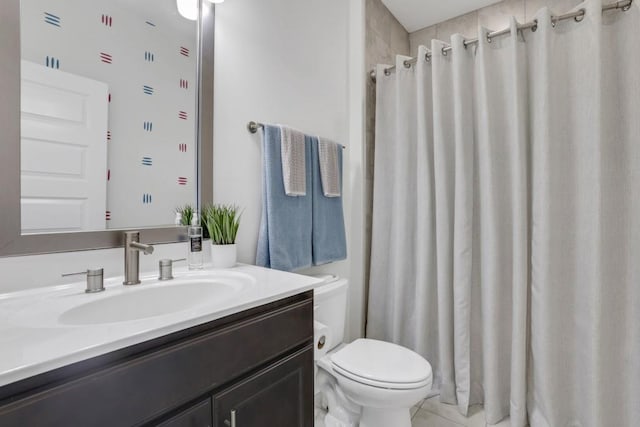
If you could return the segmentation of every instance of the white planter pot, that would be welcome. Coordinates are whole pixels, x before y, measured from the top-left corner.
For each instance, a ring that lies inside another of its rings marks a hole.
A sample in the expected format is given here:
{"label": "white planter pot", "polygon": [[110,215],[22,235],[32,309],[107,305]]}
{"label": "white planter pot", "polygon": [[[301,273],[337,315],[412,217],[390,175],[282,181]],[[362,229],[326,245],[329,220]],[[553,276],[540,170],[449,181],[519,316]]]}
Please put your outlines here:
{"label": "white planter pot", "polygon": [[237,259],[237,245],[235,244],[222,245],[212,244],[211,246],[211,250],[212,268],[229,268],[235,266]]}

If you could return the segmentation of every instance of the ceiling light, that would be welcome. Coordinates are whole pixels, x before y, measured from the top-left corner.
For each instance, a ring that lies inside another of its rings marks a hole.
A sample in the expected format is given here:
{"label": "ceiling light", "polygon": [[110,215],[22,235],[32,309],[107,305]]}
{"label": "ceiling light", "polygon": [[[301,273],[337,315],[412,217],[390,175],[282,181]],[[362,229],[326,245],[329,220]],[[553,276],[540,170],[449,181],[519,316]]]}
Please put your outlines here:
{"label": "ceiling light", "polygon": [[177,8],[180,15],[187,19],[195,21],[198,17],[198,0],[176,0]]}

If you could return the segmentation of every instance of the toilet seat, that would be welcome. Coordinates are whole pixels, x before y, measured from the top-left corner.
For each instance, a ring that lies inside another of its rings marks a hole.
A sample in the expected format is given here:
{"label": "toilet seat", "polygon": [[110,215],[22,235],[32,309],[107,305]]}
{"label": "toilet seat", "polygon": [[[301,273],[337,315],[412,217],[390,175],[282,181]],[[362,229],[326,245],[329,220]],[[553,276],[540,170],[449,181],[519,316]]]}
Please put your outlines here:
{"label": "toilet seat", "polygon": [[431,384],[431,379],[426,379],[420,382],[410,383],[386,382],[364,378],[342,369],[334,364],[333,366],[333,372],[340,375],[362,384],[374,387],[395,390],[408,390],[420,388],[428,384]]}
{"label": "toilet seat", "polygon": [[430,364],[418,354],[406,348],[391,343],[370,339],[358,339],[340,349],[331,356],[332,367],[335,373],[362,384],[379,388],[402,390],[418,389],[432,383],[432,372]]}

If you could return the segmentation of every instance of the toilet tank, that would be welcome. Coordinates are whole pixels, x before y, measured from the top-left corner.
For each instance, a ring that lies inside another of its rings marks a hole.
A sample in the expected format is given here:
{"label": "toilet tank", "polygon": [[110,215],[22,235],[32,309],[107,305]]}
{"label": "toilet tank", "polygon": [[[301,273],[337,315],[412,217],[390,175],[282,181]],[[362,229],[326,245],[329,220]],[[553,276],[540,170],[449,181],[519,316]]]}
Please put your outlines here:
{"label": "toilet tank", "polygon": [[325,283],[318,285],[314,290],[314,320],[319,322],[327,326],[331,333],[331,341],[327,350],[331,350],[343,342],[345,328],[348,287],[348,280],[329,276],[325,278]]}

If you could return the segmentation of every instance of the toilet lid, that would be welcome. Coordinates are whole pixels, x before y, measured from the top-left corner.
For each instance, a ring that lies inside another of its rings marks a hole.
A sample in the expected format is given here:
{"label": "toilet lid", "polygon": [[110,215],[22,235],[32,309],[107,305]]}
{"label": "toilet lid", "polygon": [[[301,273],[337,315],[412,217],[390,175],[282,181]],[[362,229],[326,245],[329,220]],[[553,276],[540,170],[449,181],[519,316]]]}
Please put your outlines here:
{"label": "toilet lid", "polygon": [[344,347],[331,356],[334,368],[340,373],[356,381],[372,385],[391,388],[417,388],[431,381],[432,371],[430,364],[422,357],[416,353],[404,347],[391,343],[370,339],[358,339]]}

